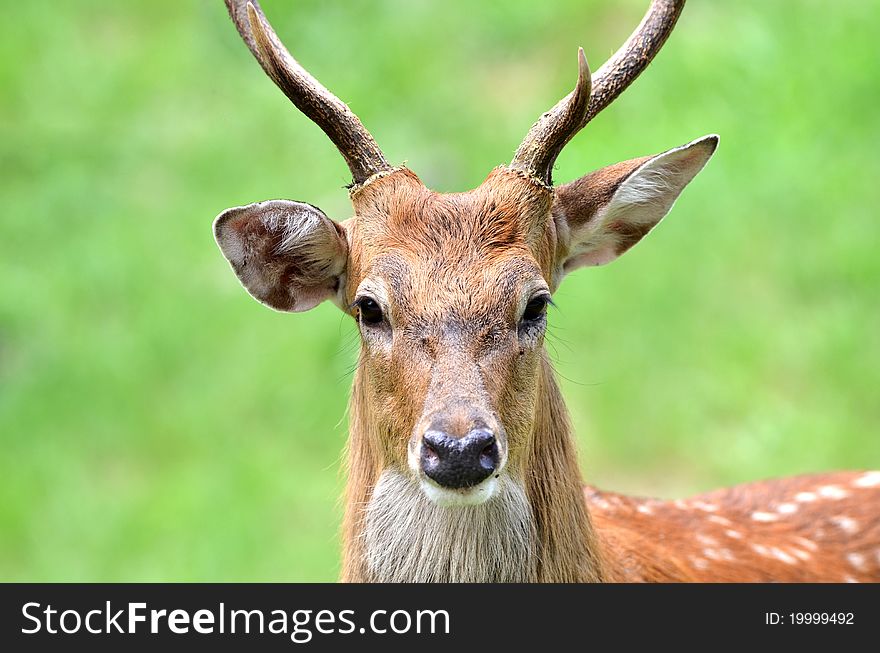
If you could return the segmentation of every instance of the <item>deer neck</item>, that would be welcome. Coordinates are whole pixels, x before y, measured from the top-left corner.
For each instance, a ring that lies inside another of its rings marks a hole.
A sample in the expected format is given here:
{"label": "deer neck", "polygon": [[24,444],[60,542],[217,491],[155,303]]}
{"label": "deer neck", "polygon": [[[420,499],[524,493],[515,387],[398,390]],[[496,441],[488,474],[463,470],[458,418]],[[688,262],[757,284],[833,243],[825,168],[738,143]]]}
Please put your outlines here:
{"label": "deer neck", "polygon": [[522,474],[510,473],[494,498],[482,505],[443,508],[433,505],[424,495],[407,470],[390,469],[385,466],[381,436],[371,419],[365,383],[360,370],[356,373],[350,405],[350,436],[348,450],[348,477],[343,528],[343,581],[360,582],[370,581],[405,582],[432,581],[473,582],[598,582],[606,578],[601,552],[587,509],[567,411],[549,362],[544,355],[540,371],[532,444],[525,456]]}
{"label": "deer neck", "polygon": [[543,355],[532,445],[526,460],[526,486],[536,524],[540,559],[536,580],[542,582],[601,582],[607,577],[599,544],[587,509],[572,431],[566,407],[549,360]]}

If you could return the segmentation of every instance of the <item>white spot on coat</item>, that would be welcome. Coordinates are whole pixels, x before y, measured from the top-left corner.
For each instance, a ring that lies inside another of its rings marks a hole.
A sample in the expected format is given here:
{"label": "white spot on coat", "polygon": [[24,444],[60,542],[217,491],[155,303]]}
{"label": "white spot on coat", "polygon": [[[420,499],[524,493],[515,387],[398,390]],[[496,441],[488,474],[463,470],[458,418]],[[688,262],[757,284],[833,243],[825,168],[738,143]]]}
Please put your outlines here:
{"label": "white spot on coat", "polygon": [[718,542],[715,538],[701,534],[696,534],[696,540],[705,546],[717,546]]}
{"label": "white spot on coat", "polygon": [[742,539],[743,536],[741,532],[731,529],[729,529],[725,531],[725,533],[728,537],[735,539]]}
{"label": "white spot on coat", "polygon": [[832,522],[845,532],[851,534],[858,532],[859,528],[858,522],[854,519],[846,516],[831,517]]}
{"label": "white spot on coat", "polygon": [[847,560],[851,566],[859,570],[864,571],[866,568],[866,562],[865,557],[862,553],[852,552],[846,555]]}
{"label": "white spot on coat", "polygon": [[751,517],[754,521],[765,522],[772,522],[778,520],[778,516],[772,513],[757,511],[752,513]]}
{"label": "white spot on coat", "polygon": [[644,514],[649,515],[653,514],[653,510],[650,506],[644,505],[640,505],[636,508],[638,512]]}
{"label": "white spot on coat", "polygon": [[791,555],[781,549],[777,547],[773,547],[771,550],[773,556],[787,564],[791,564],[792,565],[797,563],[797,559]]}
{"label": "white spot on coat", "polygon": [[807,561],[811,558],[811,554],[807,552],[800,549],[792,548],[794,549],[790,549],[792,555],[803,561]]}
{"label": "white spot on coat", "polygon": [[821,497],[829,499],[837,500],[845,498],[850,494],[838,486],[834,485],[829,485],[818,488],[817,492]]}
{"label": "white spot on coat", "polygon": [[853,482],[853,485],[862,488],[875,487],[880,486],[880,471],[871,471],[865,473]]}
{"label": "white spot on coat", "polygon": [[794,499],[799,502],[806,503],[815,501],[817,497],[815,493],[811,492],[800,492],[795,495]]}
{"label": "white spot on coat", "polygon": [[734,525],[732,521],[726,518],[716,515],[710,515],[706,518],[710,521],[717,524],[725,526],[729,526]]}
{"label": "white spot on coat", "polygon": [[818,545],[813,541],[806,538],[800,537],[794,537],[795,541],[801,546],[809,550],[814,552],[818,550]]}
{"label": "white spot on coat", "polygon": [[751,549],[760,555],[765,556],[770,556],[771,554],[770,550],[768,547],[758,544],[750,544]]}
{"label": "white spot on coat", "polygon": [[776,511],[781,514],[792,514],[798,510],[798,505],[794,503],[784,503],[777,506]]}
{"label": "white spot on coat", "polygon": [[690,559],[692,566],[698,569],[703,570],[708,569],[709,565],[708,561],[702,558],[692,557]]}

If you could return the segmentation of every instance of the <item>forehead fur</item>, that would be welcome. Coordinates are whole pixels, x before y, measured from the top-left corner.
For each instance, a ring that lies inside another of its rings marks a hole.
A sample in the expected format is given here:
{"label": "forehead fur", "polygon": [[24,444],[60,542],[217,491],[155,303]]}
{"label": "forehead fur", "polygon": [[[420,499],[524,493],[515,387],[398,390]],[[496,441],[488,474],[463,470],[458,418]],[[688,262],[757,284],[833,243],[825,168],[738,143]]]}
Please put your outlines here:
{"label": "forehead fur", "polygon": [[532,259],[549,281],[556,234],[550,214],[553,191],[507,168],[496,168],[478,188],[464,193],[442,194],[429,190],[414,173],[404,167],[359,188],[352,196],[356,217],[347,224],[350,241],[354,244],[350,272],[356,285],[377,262],[402,257],[410,265],[447,273],[493,268],[513,259]]}

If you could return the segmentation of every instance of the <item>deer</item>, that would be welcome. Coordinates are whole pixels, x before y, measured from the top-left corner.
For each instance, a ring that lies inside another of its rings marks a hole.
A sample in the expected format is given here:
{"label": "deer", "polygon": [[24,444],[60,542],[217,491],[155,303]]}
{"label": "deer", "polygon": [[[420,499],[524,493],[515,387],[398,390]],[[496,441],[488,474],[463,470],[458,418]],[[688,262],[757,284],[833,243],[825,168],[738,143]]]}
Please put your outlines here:
{"label": "deer", "polygon": [[683,190],[714,154],[720,138],[711,134],[667,151],[610,165],[558,186],[552,177],[555,161],[566,144],[635,80],[663,46],[682,12],[684,0],[653,0],[641,24],[603,66],[592,74],[582,48],[578,50],[578,75],[574,89],[535,122],[507,165],[498,166],[472,191],[445,194],[432,191],[408,167],[391,165],[357,116],[293,58],[270,25],[257,1],[226,0],[227,9],[242,39],[265,72],[302,113],[321,128],[343,156],[353,178],[348,189],[354,216],[338,222],[308,203],[276,199],[224,210],[212,224],[216,242],[248,294],[278,312],[303,312],[329,299],[357,323],[360,350],[351,393],[344,503],[341,580],[345,582],[850,582],[880,581],[880,470],[821,473],[748,483],[674,501],[627,496],[583,484],[568,413],[544,345],[548,306],[564,277],[579,268],[607,264],[628,251],[662,220]]}

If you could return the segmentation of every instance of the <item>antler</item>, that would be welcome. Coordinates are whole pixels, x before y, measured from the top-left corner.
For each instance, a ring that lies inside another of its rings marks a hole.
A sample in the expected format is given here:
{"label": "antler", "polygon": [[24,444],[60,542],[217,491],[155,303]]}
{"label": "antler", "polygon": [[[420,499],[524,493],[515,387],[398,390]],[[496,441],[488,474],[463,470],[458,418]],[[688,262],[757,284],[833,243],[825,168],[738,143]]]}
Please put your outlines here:
{"label": "antler", "polygon": [[685,0],[652,0],[651,6],[640,24],[622,47],[593,75],[591,84],[590,73],[583,51],[579,49],[579,76],[576,88],[535,123],[516,152],[509,167],[525,171],[548,185],[552,184],[552,168],[559,153],[575,134],[628,87],[649,64],[668,38],[685,4]]}
{"label": "antler", "polygon": [[362,123],[346,104],[334,95],[302,67],[290,54],[275,33],[262,11],[257,0],[225,0],[228,11],[241,36],[266,73],[302,113],[319,126],[336,146],[345,159],[351,171],[355,184],[361,184],[374,174],[391,169],[378,145]]}

